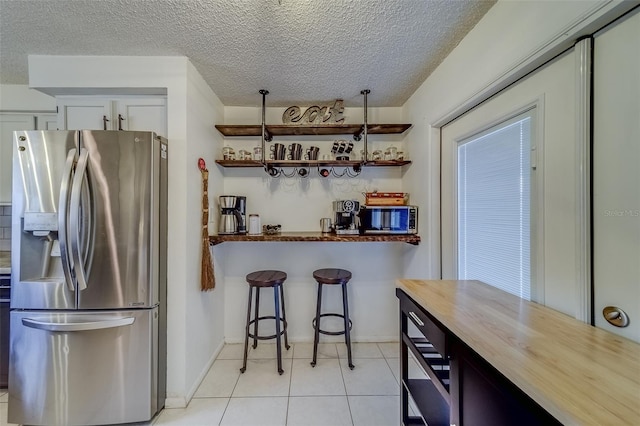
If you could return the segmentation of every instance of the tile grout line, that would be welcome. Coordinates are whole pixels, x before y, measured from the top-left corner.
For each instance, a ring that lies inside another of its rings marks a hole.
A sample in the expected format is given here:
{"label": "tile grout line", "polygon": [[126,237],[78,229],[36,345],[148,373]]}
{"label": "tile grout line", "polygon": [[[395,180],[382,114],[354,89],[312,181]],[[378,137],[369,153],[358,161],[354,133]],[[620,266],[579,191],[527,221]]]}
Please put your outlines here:
{"label": "tile grout line", "polygon": [[[346,388],[346,383],[344,377],[344,372],[342,368],[342,363],[340,360],[339,351],[338,353],[338,358],[339,366],[341,374],[343,385],[345,391],[345,395],[349,412],[350,419],[351,421],[351,425],[355,425],[354,424],[353,416],[349,399],[349,395]],[[337,344],[336,346],[336,351],[337,349]]]}
{"label": "tile grout line", "polygon": [[291,347],[292,352],[291,365],[290,363],[289,385],[287,399],[287,406],[285,414],[285,426],[288,424],[288,416],[290,404],[291,394],[291,387],[293,375],[293,366],[295,354],[295,344],[292,344]]}
{"label": "tile grout line", "polygon": [[231,401],[231,399],[236,388],[240,378],[240,374],[244,374],[243,373],[239,373],[237,377],[234,385],[232,389],[224,409],[222,415],[218,424],[219,426],[221,425],[223,420]]}

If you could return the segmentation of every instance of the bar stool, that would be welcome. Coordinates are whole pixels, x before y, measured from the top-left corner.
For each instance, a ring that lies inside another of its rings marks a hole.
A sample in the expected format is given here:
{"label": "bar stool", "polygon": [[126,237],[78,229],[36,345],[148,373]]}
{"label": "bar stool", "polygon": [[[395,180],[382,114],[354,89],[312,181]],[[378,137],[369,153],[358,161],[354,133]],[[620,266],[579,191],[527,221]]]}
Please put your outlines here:
{"label": "bar stool", "polygon": [[[352,326],[352,322],[349,317],[347,289],[347,284],[352,276],[351,272],[343,269],[328,268],[326,269],[319,269],[313,272],[313,276],[318,284],[318,292],[316,310],[316,315],[312,323],[313,328],[315,329],[313,355],[311,366],[315,367],[317,359],[317,351],[320,333],[327,335],[345,335],[345,341],[347,349],[349,369],[353,369],[350,333]],[[322,288],[324,284],[329,285],[335,285],[340,284],[342,288],[343,314],[333,313],[321,313],[322,293]],[[343,318],[344,324],[344,330],[338,331],[325,331],[320,328],[320,318],[330,316]]]}
{"label": "bar stool", "polygon": [[[246,280],[249,284],[249,294],[246,325],[243,366],[240,370],[241,374],[246,371],[249,337],[253,338],[253,348],[257,348],[257,341],[260,340],[276,339],[278,373],[283,375],[280,336],[284,334],[284,342],[287,350],[290,348],[287,336],[287,326],[285,309],[283,283],[288,276],[285,272],[274,270],[254,271],[246,276]],[[275,316],[259,316],[259,309],[260,289],[269,287],[272,287],[274,292],[274,300]],[[258,326],[259,320],[271,319],[275,320],[275,325],[276,331],[274,335],[262,336],[258,335]],[[254,318],[251,320],[252,298],[254,288],[256,289],[255,296],[255,311]],[[250,333],[250,327],[253,323],[253,333]],[[282,316],[280,316],[280,304],[282,308]]]}

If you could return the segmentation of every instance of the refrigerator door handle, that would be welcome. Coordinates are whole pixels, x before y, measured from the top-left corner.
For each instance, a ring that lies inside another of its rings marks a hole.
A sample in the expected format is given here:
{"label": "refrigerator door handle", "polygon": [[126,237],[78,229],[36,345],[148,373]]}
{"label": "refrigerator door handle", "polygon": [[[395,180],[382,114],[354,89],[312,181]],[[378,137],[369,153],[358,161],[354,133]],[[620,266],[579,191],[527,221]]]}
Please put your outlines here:
{"label": "refrigerator door handle", "polygon": [[64,323],[50,322],[46,322],[28,318],[23,318],[22,323],[24,326],[41,330],[59,332],[65,332],[86,331],[103,329],[120,327],[132,325],[136,319],[132,317],[125,317],[111,320],[95,321]]}
{"label": "refrigerator door handle", "polygon": [[70,216],[71,252],[78,286],[78,290],[83,290],[87,288],[87,280],[81,256],[80,237],[80,220],[79,215],[83,180],[85,176],[88,160],[88,150],[81,148],[75,174],[73,180],[71,192],[70,209]]}
{"label": "refrigerator door handle", "polygon": [[67,157],[63,174],[58,206],[58,236],[60,247],[60,251],[61,261],[67,285],[70,291],[75,291],[74,280],[72,276],[72,270],[73,266],[69,250],[67,225],[68,215],[69,193],[70,182],[72,178],[72,173],[77,151],[76,148],[69,150]]}

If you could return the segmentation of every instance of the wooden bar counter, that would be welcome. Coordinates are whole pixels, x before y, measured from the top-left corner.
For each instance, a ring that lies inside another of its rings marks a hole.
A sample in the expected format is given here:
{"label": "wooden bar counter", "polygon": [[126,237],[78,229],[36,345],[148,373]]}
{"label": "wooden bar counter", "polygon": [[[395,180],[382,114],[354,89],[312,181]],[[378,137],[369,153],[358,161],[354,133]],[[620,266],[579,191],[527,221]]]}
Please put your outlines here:
{"label": "wooden bar counter", "polygon": [[[397,281],[397,286],[455,340],[465,345],[563,425],[640,425],[640,344],[584,323],[537,303],[529,302],[477,281],[432,281],[403,279]],[[451,422],[460,421],[452,410]],[[451,383],[451,389],[457,391],[458,384]],[[457,355],[452,352],[451,360]]]}
{"label": "wooden bar counter", "polygon": [[277,234],[245,235],[240,234],[220,235],[213,235],[209,237],[210,245],[216,245],[225,242],[402,242],[414,245],[420,244],[420,237],[415,234],[391,235],[337,235],[333,233],[309,232],[282,232]]}

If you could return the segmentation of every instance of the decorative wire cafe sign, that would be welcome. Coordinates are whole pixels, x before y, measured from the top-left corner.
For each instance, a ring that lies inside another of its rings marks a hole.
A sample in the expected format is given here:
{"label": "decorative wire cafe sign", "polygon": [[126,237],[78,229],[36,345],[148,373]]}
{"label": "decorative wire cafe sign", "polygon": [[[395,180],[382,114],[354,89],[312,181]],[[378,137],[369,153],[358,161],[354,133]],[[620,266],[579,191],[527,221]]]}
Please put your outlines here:
{"label": "decorative wire cafe sign", "polygon": [[283,124],[296,125],[325,124],[341,124],[344,120],[344,107],[342,99],[336,99],[333,105],[315,106],[309,107],[303,112],[299,106],[292,106],[286,109],[283,114],[282,119]]}

